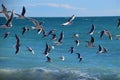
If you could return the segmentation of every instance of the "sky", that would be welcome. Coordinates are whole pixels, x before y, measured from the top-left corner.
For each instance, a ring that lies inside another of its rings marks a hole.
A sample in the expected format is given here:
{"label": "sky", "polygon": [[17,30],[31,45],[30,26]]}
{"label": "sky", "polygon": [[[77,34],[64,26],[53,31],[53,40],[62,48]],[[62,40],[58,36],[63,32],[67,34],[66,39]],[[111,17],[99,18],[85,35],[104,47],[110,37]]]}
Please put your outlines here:
{"label": "sky", "polygon": [[[0,5],[3,4],[7,7],[8,10],[10,10],[14,9],[16,13],[21,13],[23,5],[24,7],[25,5],[26,11],[26,12],[25,16],[28,17],[65,17],[73,15],[73,14],[79,17],[92,16],[120,16],[120,0],[0,0]],[[0,7],[0,11],[2,8],[3,7]],[[0,16],[2,16],[1,14]]]}

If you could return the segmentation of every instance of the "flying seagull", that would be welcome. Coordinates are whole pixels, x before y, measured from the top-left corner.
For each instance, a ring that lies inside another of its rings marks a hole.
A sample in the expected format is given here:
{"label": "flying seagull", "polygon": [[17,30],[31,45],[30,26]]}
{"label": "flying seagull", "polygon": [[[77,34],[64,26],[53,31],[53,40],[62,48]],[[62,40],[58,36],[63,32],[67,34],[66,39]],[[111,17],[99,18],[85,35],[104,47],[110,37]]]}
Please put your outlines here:
{"label": "flying seagull", "polygon": [[30,47],[27,46],[27,50],[33,54],[34,54],[34,50]]}
{"label": "flying seagull", "polygon": [[16,14],[14,15],[16,15],[20,18],[22,19],[26,16],[24,16],[26,12],[25,6],[23,6],[21,14],[14,13]]}
{"label": "flying seagull", "polygon": [[17,34],[15,34],[16,42],[15,48],[16,48],[15,54],[17,54],[19,52],[20,42],[19,38],[18,38]]}
{"label": "flying seagull", "polygon": [[79,34],[75,34],[77,33],[73,34],[73,38],[78,38],[79,36]]}
{"label": "flying seagull", "polygon": [[4,13],[4,14],[6,18],[7,21],[10,17],[8,14],[8,13],[7,9],[4,4],[2,4],[2,11],[1,9],[0,13]]}
{"label": "flying seagull", "polygon": [[95,27],[93,23],[92,26],[92,27],[90,31],[89,30],[89,35],[95,34],[94,33]]}
{"label": "flying seagull", "polygon": [[76,46],[79,46],[80,42],[80,40],[75,40]]}
{"label": "flying seagull", "polygon": [[29,29],[28,27],[23,27],[22,30],[22,34],[23,36],[25,32],[30,30]]}
{"label": "flying seagull", "polygon": [[13,9],[10,17],[4,25],[1,25],[1,28],[8,29],[6,28],[10,28],[13,27],[9,25],[11,24],[13,18],[14,12],[14,11]]}
{"label": "flying seagull", "polygon": [[41,31],[44,31],[43,26],[39,24],[40,23],[36,20],[31,18],[27,18],[27,19],[32,21],[34,23],[34,27],[31,28],[38,31],[38,35],[39,33],[40,35]]}
{"label": "flying seagull", "polygon": [[55,29],[51,30],[50,30],[47,35],[48,36],[54,34],[54,32],[57,30]]}
{"label": "flying seagull", "polygon": [[60,34],[60,39],[59,37],[58,42],[56,42],[57,45],[62,44],[62,41],[64,37],[64,33],[63,30]]}
{"label": "flying seagull", "polygon": [[46,45],[44,53],[46,57],[47,56],[48,56],[50,52],[51,48],[50,50],[50,47],[46,41]]}
{"label": "flying seagull", "polygon": [[69,53],[70,51],[71,55],[74,51],[74,47],[70,47]]}
{"label": "flying seagull", "polygon": [[108,53],[108,49],[105,48],[100,45],[99,46],[97,53]]}
{"label": "flying seagull", "polygon": [[7,38],[10,34],[10,32],[6,32],[4,35],[4,38],[3,39]]}
{"label": "flying seagull", "polygon": [[89,41],[85,41],[88,43],[88,47],[94,47],[93,42],[94,44],[94,37],[91,36],[91,40]]}
{"label": "flying seagull", "polygon": [[71,24],[75,17],[75,15],[72,15],[68,20],[68,21],[62,24],[62,26],[66,26]]}
{"label": "flying seagull", "polygon": [[63,61],[66,59],[64,58],[66,57],[62,56],[59,58]]}
{"label": "flying seagull", "polygon": [[52,39],[50,40],[56,40],[57,38],[56,39],[56,34],[50,34],[52,35]]}
{"label": "flying seagull", "polygon": [[110,32],[107,30],[102,30],[100,33],[100,38],[102,38],[104,34],[107,35],[110,40],[112,40],[112,36]]}
{"label": "flying seagull", "polygon": [[81,57],[80,53],[75,53],[79,56],[78,57],[80,63],[82,61],[82,57]]}

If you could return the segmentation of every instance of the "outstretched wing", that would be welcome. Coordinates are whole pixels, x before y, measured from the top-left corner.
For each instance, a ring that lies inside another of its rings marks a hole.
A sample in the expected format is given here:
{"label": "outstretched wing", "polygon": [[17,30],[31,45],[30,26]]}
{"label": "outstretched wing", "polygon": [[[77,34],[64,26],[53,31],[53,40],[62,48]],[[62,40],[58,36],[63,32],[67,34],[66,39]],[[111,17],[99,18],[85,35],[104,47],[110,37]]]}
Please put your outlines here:
{"label": "outstretched wing", "polygon": [[24,5],[22,11],[21,15],[24,16],[26,11],[25,7]]}

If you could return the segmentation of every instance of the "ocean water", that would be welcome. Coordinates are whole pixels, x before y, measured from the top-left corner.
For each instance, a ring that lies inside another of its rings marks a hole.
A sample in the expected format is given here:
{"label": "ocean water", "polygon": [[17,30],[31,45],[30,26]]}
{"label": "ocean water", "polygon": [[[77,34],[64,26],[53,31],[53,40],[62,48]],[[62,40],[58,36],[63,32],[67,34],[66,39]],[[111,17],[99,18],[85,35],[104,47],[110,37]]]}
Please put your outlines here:
{"label": "ocean water", "polygon": [[[31,17],[39,21],[44,21],[43,26],[47,33],[48,32],[53,29],[56,29],[56,33],[58,39],[61,32],[62,31],[64,31],[64,35],[63,44],[61,45],[55,46],[55,49],[51,50],[50,54],[49,55],[52,60],[52,62],[46,62],[47,60],[44,54],[43,53],[45,49],[46,42],[51,46],[55,44],[55,43],[56,42],[51,40],[52,36],[47,36],[49,37],[42,38],[42,32],[41,34],[37,34],[37,32],[30,27],[35,25],[31,21],[23,19],[14,18],[13,21],[13,27],[9,29],[4,29],[0,28],[0,80],[120,80],[120,40],[116,40],[116,39],[115,35],[119,35],[120,33],[120,28],[117,27],[117,21],[119,17],[76,17],[71,25],[67,26],[61,26],[62,23],[66,21],[69,17]],[[92,24],[96,25],[95,26],[95,31],[93,35],[92,36],[93,36],[95,40],[94,45],[96,47],[90,48],[86,47],[87,43],[84,41],[89,41],[91,36],[88,34],[91,28]],[[106,29],[110,31],[112,35],[113,39],[114,40],[109,40],[109,38],[108,37],[104,35],[102,39],[100,39],[100,31],[104,30],[105,29]],[[16,33],[20,39],[21,47],[20,45],[20,50],[16,56],[15,53],[15,46],[16,42],[15,35]],[[108,49],[110,51],[106,54],[100,53],[102,54],[95,54],[98,50],[98,46],[99,44]],[[26,46],[28,46],[32,47],[35,52],[35,54],[34,55],[28,51],[27,52]],[[31,29],[23,35],[22,34],[22,28],[26,26]],[[79,61],[76,54],[74,54],[79,52],[81,55],[83,59],[80,63]],[[0,24],[4,24],[6,21],[4,17],[0,17]],[[70,53],[69,50],[71,46],[75,47],[75,50],[73,54]],[[10,32],[10,35],[5,39],[3,39],[5,31],[6,32]],[[74,40],[78,40],[79,39],[80,41],[80,45],[76,47]],[[75,34],[75,33],[79,34],[79,38],[73,38],[73,34]],[[62,62],[60,58],[62,55],[65,56],[65,60],[63,61]]]}

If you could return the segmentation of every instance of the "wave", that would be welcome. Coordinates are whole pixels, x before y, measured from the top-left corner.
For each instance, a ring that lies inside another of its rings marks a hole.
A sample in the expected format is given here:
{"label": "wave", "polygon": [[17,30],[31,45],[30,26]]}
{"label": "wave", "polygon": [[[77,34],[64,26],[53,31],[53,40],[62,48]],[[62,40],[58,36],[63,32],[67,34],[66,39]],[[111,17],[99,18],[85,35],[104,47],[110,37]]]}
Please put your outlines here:
{"label": "wave", "polygon": [[78,74],[77,72],[69,71],[54,70],[52,70],[41,68],[37,69],[35,68],[33,69],[0,69],[0,80],[98,80],[92,77],[90,77],[84,73],[83,75],[82,73]]}
{"label": "wave", "polygon": [[0,80],[120,80],[120,74],[116,75],[104,75],[106,74],[101,75],[97,75],[91,76],[91,75],[87,73],[83,73],[79,71],[70,71],[66,70],[68,71],[62,70],[53,70],[42,68],[34,68],[32,69],[0,69]]}

